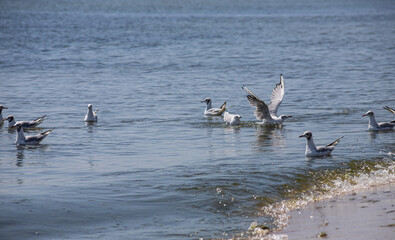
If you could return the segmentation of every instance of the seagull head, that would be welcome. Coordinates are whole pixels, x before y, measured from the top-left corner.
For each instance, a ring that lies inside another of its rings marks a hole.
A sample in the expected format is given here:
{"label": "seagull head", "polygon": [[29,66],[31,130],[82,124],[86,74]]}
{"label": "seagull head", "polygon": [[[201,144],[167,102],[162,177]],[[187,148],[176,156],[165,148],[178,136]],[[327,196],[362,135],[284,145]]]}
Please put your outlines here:
{"label": "seagull head", "polygon": [[308,139],[306,140],[310,140],[312,136],[312,133],[310,131],[306,131],[305,133],[304,131],[304,134],[299,136],[299,138],[304,137]]}
{"label": "seagull head", "polygon": [[240,115],[236,115],[233,117],[237,120],[241,119],[242,117]]}
{"label": "seagull head", "polygon": [[2,105],[0,105],[0,112],[4,109],[8,109],[8,108]]}
{"label": "seagull head", "polygon": [[212,101],[211,100],[210,98],[207,98],[201,101],[203,104],[203,102],[207,104],[208,104]]}
{"label": "seagull head", "polygon": [[364,116],[362,117],[367,116],[374,116],[374,113],[370,110],[361,116]]}
{"label": "seagull head", "polygon": [[88,104],[88,108],[91,109],[92,109],[92,104]]}
{"label": "seagull head", "polygon": [[2,119],[2,121],[9,120],[7,121],[12,122],[14,120],[14,116],[12,115],[7,116],[6,118]]}

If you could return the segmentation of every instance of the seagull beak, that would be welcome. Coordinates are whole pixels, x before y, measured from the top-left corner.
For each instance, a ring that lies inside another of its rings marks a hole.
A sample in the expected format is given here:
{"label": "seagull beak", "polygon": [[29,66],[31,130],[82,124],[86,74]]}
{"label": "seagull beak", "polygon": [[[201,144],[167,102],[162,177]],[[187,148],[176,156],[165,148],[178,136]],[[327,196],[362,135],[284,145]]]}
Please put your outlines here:
{"label": "seagull beak", "polygon": [[303,137],[307,137],[304,135],[300,135],[299,138]]}
{"label": "seagull beak", "polygon": [[292,116],[287,116],[287,118],[292,118]]}
{"label": "seagull beak", "polygon": [[363,114],[362,117],[367,116],[366,114]]}

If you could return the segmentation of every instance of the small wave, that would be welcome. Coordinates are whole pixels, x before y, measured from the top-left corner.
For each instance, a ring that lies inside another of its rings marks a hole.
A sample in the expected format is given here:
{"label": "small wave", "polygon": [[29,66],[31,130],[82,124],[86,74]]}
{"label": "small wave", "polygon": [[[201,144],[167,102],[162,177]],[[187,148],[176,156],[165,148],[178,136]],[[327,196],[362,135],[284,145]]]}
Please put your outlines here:
{"label": "small wave", "polygon": [[[296,180],[296,186],[284,186],[285,190],[284,192],[285,200],[264,206],[260,215],[264,216],[268,216],[273,219],[273,223],[265,224],[252,223],[249,232],[251,236],[249,239],[281,239],[285,236],[274,234],[287,226],[290,215],[290,211],[305,207],[307,205],[315,202],[334,198],[335,197],[348,194],[375,186],[390,184],[395,182],[395,162],[385,157],[384,159],[368,161],[356,161],[348,163],[343,163],[347,166],[342,169],[329,169],[312,172],[310,172]],[[259,226],[269,226],[274,224],[274,227],[267,229]]]}

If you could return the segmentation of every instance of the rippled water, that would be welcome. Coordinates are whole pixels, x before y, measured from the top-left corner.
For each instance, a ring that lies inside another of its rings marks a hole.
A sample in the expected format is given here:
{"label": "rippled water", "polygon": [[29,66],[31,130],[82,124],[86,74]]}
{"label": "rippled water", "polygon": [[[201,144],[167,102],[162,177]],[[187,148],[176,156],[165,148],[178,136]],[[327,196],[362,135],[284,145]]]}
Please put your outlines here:
{"label": "rippled water", "polygon": [[[136,1],[39,1],[1,1],[0,6],[0,103],[10,108],[3,111],[3,116],[14,114],[17,120],[29,120],[46,114],[47,118],[40,127],[27,133],[32,134],[55,126],[54,131],[37,147],[15,147],[15,132],[9,131],[6,124],[0,129],[0,237],[6,239],[171,239],[226,238],[244,235],[250,236],[247,230],[253,221],[275,227],[275,219],[265,213],[265,209],[288,199],[296,199],[308,192],[318,196],[328,191],[327,182],[337,183],[332,189],[346,189],[350,182],[343,179],[348,175],[375,185],[377,176],[392,180],[395,145],[394,131],[373,133],[367,131],[368,120],[361,117],[367,110],[374,110],[378,121],[391,120],[395,117],[381,108],[386,105],[395,107],[395,30],[395,6],[392,1],[250,1]],[[273,88],[278,81],[281,72],[285,77],[286,95],[278,113],[294,116],[281,128],[263,128],[254,124],[256,120],[241,88],[244,84],[264,100],[268,100]],[[199,101],[211,96],[215,107],[227,101],[230,112],[242,115],[244,122],[241,127],[226,127],[220,118],[203,118],[204,105]],[[307,130],[313,131],[316,144],[327,144],[341,136],[345,136],[330,157],[309,159],[304,156],[305,140],[297,137]],[[89,102],[99,111],[99,122],[88,126],[82,121]]]}

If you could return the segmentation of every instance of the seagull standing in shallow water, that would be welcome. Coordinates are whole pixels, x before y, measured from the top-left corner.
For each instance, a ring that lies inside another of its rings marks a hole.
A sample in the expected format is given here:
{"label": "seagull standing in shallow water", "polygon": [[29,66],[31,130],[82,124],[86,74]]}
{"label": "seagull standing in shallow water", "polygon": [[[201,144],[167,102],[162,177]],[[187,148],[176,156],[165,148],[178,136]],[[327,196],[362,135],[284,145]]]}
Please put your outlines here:
{"label": "seagull standing in shallow water", "polygon": [[16,144],[19,145],[30,145],[39,144],[54,128],[51,129],[41,133],[37,135],[27,136],[25,137],[23,132],[23,128],[21,124],[16,124],[15,126],[17,129],[17,135]]}
{"label": "seagull standing in shallow water", "polygon": [[224,122],[226,122],[226,124],[232,126],[239,125],[241,124],[240,119],[243,118],[239,115],[229,114],[231,113],[225,112],[224,115]]}
{"label": "seagull standing in shallow water", "polygon": [[202,102],[206,103],[206,107],[204,113],[205,116],[221,116],[226,110],[226,102],[219,108],[213,108],[212,105],[212,100],[210,98],[206,98],[206,99],[200,102],[204,103]]}
{"label": "seagull standing in shallow water", "polygon": [[8,108],[2,105],[0,105],[0,119],[2,124],[3,120],[2,111],[4,109],[8,109]]}
{"label": "seagull standing in shallow water", "polygon": [[285,92],[285,87],[282,73],[280,76],[280,83],[277,84],[273,90],[271,96],[271,100],[268,106],[263,100],[262,100],[249,90],[247,87],[243,86],[242,89],[248,94],[247,98],[249,102],[252,107],[256,107],[254,113],[257,119],[262,121],[262,124],[282,124],[285,119],[292,117],[292,116],[281,115],[278,118],[277,113],[278,109],[283,100]]}
{"label": "seagull standing in shallow water", "polygon": [[375,118],[374,114],[370,109],[368,112],[362,115],[363,116],[369,116],[369,119],[368,130],[391,130],[395,127],[395,123],[391,122],[383,122],[377,123],[376,119]]}
{"label": "seagull standing in shallow water", "polygon": [[2,120],[8,120],[9,122],[9,123],[8,127],[10,128],[15,126],[16,125],[22,125],[20,126],[24,129],[30,128],[33,128],[37,126],[43,122],[46,115],[43,116],[36,119],[32,121],[20,121],[16,122],[15,119],[16,118],[12,115],[10,115],[6,118]]}
{"label": "seagull standing in shallow water", "polygon": [[307,157],[314,157],[327,156],[331,154],[335,147],[344,136],[343,136],[331,143],[325,146],[318,146],[317,148],[313,140],[312,133],[309,131],[307,131],[303,133],[305,134],[298,136],[300,137],[304,137],[307,139],[305,155]]}
{"label": "seagull standing in shallow water", "polygon": [[87,122],[97,122],[97,112],[100,110],[93,111],[92,108],[92,104],[89,104],[88,106],[88,110],[86,115],[85,116],[84,121]]}

